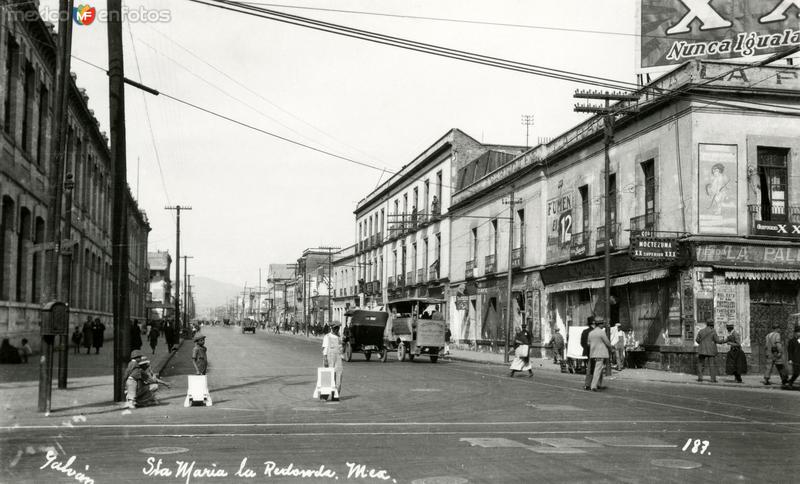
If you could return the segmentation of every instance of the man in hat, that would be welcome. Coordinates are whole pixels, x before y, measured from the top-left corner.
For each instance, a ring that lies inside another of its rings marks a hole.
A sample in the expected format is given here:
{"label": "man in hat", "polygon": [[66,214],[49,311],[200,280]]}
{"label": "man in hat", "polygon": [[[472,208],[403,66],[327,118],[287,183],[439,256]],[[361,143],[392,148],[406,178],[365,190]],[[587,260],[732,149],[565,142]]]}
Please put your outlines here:
{"label": "man in hat", "polygon": [[554,364],[559,364],[564,358],[564,353],[565,342],[563,337],[560,332],[560,330],[557,326],[551,339],[550,344],[552,347],[553,354]]}
{"label": "man in hat", "polygon": [[589,333],[596,327],[595,316],[589,316],[587,319],[587,328],[582,331],[580,339],[580,343],[583,350],[582,355],[587,358],[584,390],[590,390],[590,387],[594,370],[593,360],[590,359],[590,348],[588,340]]}
{"label": "man in hat", "polygon": [[725,342],[719,336],[714,329],[714,320],[707,320],[706,327],[699,331],[696,337],[696,342],[699,345],[697,349],[698,359],[697,371],[698,375],[697,381],[702,383],[705,366],[709,368],[710,379],[713,384],[717,382],[717,376],[716,357],[718,353],[716,344],[722,344]]}
{"label": "man in hat", "polygon": [[780,327],[780,323],[774,322],[772,325],[772,331],[765,337],[765,348],[767,369],[764,375],[764,385],[770,385],[770,379],[773,366],[777,370],[782,382],[782,386],[786,387],[788,380],[787,373],[784,367],[784,348],[781,340]]}
{"label": "man in hat", "polygon": [[606,365],[610,358],[611,348],[611,344],[607,335],[604,329],[601,325],[598,325],[589,333],[587,338],[590,349],[590,355],[593,369],[590,390],[594,391],[605,388],[602,384],[603,380],[603,373]]}
{"label": "man in hat", "polygon": [[340,323],[333,323],[331,330],[323,337],[322,344],[323,366],[327,368],[329,367],[334,368],[335,381],[337,389],[336,395],[332,400],[337,400],[341,394],[341,388],[343,368],[342,355],[342,342],[339,335]]}
{"label": "man in hat", "polygon": [[793,337],[788,341],[787,350],[788,362],[792,369],[792,375],[785,385],[787,388],[791,389],[795,381],[800,375],[800,325],[796,325],[794,328],[794,332]]}
{"label": "man in hat", "polygon": [[143,353],[137,349],[131,350],[130,360],[127,366],[125,374],[123,379],[123,383],[127,397],[125,406],[128,408],[134,408],[135,398],[137,388],[137,382],[135,379],[131,379],[130,377],[134,370],[138,368],[140,360],[144,357]]}
{"label": "man in hat", "polygon": [[195,345],[192,351],[192,359],[197,375],[205,375],[207,371],[207,349],[205,346],[205,335],[196,335],[194,338]]}
{"label": "man in hat", "polygon": [[152,373],[150,366],[150,362],[146,357],[142,357],[137,364],[128,377],[126,386],[128,389],[126,397],[126,408],[131,409],[137,407],[151,406],[157,404],[156,394],[159,384],[169,387],[168,383],[160,379]]}

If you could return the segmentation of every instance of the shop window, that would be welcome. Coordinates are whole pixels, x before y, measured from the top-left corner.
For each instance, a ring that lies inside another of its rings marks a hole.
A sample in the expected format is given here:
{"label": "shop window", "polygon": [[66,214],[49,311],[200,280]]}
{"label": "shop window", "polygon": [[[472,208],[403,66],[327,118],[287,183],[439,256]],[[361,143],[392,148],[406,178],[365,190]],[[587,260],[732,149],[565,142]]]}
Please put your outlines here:
{"label": "shop window", "polygon": [[788,176],[787,167],[788,149],[768,147],[757,147],[757,161],[758,179],[760,183],[760,210],[761,220],[768,221],[782,221],[787,219],[787,209],[788,201],[787,182]]}

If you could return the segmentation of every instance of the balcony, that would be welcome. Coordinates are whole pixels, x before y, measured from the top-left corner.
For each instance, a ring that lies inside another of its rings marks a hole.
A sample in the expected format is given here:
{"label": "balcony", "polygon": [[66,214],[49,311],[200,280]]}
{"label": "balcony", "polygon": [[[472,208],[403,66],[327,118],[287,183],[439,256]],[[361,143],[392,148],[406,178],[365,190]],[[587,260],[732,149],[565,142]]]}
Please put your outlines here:
{"label": "balcony", "polygon": [[384,242],[383,237],[383,233],[381,232],[377,232],[379,233],[375,234],[375,238],[374,245],[376,248],[381,246]]}
{"label": "balcony", "polygon": [[466,263],[465,274],[465,278],[470,279],[470,278],[474,278],[475,260],[473,258],[472,260],[468,260]]}
{"label": "balcony", "polygon": [[630,231],[632,237],[639,236],[646,236],[651,235],[651,233],[657,230],[658,225],[659,213],[657,212],[653,212],[647,214],[631,218],[630,221]]}
{"label": "balcony", "polygon": [[512,250],[512,254],[511,263],[512,269],[520,268],[523,264],[524,246],[522,246]]}
{"label": "balcony", "polygon": [[405,284],[405,279],[403,275],[401,274],[397,276],[396,284],[395,288],[400,288],[404,286]]}
{"label": "balcony", "polygon": [[431,203],[430,208],[431,208],[430,213],[430,217],[431,221],[435,221],[441,218],[441,205],[438,199],[435,196]]}
{"label": "balcony", "polygon": [[588,245],[590,237],[590,232],[579,232],[571,235],[570,248],[570,259],[578,259],[584,257],[588,254]]}
{"label": "balcony", "polygon": [[389,291],[393,291],[395,288],[394,276],[389,276],[388,278],[387,276],[387,290]]}
{"label": "balcony", "polygon": [[496,254],[495,254],[485,256],[484,273],[487,274],[493,273],[497,271],[496,263]]}
{"label": "balcony", "polygon": [[376,280],[372,282],[372,286],[373,294],[378,295],[382,294],[381,293],[381,282],[380,280]]}
{"label": "balcony", "polygon": [[[602,226],[597,228],[596,251],[597,254],[604,253],[605,251],[606,241],[605,228],[606,227]],[[621,224],[611,224],[612,230],[610,236],[610,248],[612,251],[617,249],[619,244],[618,242],[619,226]]]}
{"label": "balcony", "polygon": [[430,265],[428,273],[428,280],[431,282],[437,281],[439,278],[439,266],[438,259],[437,261]]}
{"label": "balcony", "polygon": [[374,283],[372,282],[368,282],[364,285],[366,285],[366,289],[365,294],[370,295],[372,295],[374,292]]}
{"label": "balcony", "polygon": [[408,286],[413,286],[415,283],[414,278],[415,280],[415,273],[414,271],[410,271],[406,273],[405,285]]}
{"label": "balcony", "polygon": [[800,238],[800,206],[790,206],[774,204],[770,205],[748,205],[749,221],[751,234],[768,236]]}
{"label": "balcony", "polygon": [[421,268],[417,270],[416,276],[416,280],[417,284],[423,284],[426,282],[425,273],[425,269]]}

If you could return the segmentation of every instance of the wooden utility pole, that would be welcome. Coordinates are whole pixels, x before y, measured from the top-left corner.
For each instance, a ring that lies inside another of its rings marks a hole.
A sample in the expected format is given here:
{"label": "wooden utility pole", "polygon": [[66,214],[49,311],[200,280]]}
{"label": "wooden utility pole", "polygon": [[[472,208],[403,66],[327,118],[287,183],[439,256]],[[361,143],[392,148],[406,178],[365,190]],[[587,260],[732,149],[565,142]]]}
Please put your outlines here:
{"label": "wooden utility pole", "polygon": [[[47,278],[44,297],[45,303],[57,300],[59,280],[58,274],[61,239],[62,202],[65,164],[64,160],[66,140],[68,97],[70,79],[71,49],[73,0],[60,0],[59,7],[57,73],[54,122],[54,129],[56,133],[50,176],[50,193],[48,217],[48,246],[45,253]],[[52,335],[42,335],[38,399],[38,412],[50,412],[51,404],[53,359],[53,345],[56,338]]]}
{"label": "wooden utility pole", "polygon": [[184,289],[183,312],[183,318],[184,324],[187,324],[187,310],[188,300],[189,282],[188,265],[187,260],[195,258],[192,256],[182,256],[184,263],[184,272],[185,276],[184,283]]}
{"label": "wooden utility pole", "polygon": [[[605,199],[604,210],[605,214],[604,229],[604,276],[605,284],[604,317],[606,334],[610,335],[610,256],[613,238],[611,222],[612,215],[610,193],[610,147],[613,142],[615,117],[618,115],[637,112],[639,110],[634,106],[624,106],[619,104],[625,101],[637,102],[640,96],[633,94],[614,92],[579,91],[575,93],[574,97],[580,99],[592,99],[605,101],[603,106],[591,105],[575,105],[575,111],[602,115],[604,124],[604,173]],[[606,369],[606,375],[611,376],[611,368],[610,363]],[[614,106],[609,105],[611,100],[619,102]]]}
{"label": "wooden utility pole", "polygon": [[507,275],[507,298],[506,313],[505,336],[504,362],[509,364],[510,334],[513,328],[513,315],[512,292],[513,258],[514,226],[514,210],[515,204],[518,200],[515,199],[514,186],[512,185],[508,200],[504,200],[503,204],[509,204],[509,232],[508,249],[507,266],[508,270]]}
{"label": "wooden utility pole", "polygon": [[182,210],[191,210],[192,208],[188,206],[183,206],[178,205],[165,207],[166,210],[176,210],[176,252],[175,301],[175,326],[174,331],[178,331],[179,336],[185,334],[185,320],[182,327],[180,320],[180,257],[180,214]]}
{"label": "wooden utility pole", "polygon": [[127,196],[126,134],[125,127],[124,66],[122,30],[122,0],[109,0],[107,3],[108,15],[109,87],[111,156],[113,181],[112,222],[112,279],[114,342],[114,401],[124,401],[123,386],[124,369],[129,358],[130,347],[129,312],[129,296]]}
{"label": "wooden utility pole", "polygon": [[534,115],[522,115],[521,125],[522,124],[526,126],[526,145],[525,143],[526,148],[530,147],[529,142],[529,127],[533,125],[534,123]]}
{"label": "wooden utility pole", "polygon": [[[72,307],[72,293],[71,289],[72,273],[72,265],[74,249],[71,243],[72,219],[73,191],[75,185],[74,178],[72,173],[67,173],[64,185],[66,196],[66,210],[67,212],[63,237],[64,241],[70,245],[66,248],[62,247],[62,252],[61,299],[65,301],[68,306]],[[69,350],[69,333],[60,336],[60,347],[58,375],[58,389],[67,389]]]}

